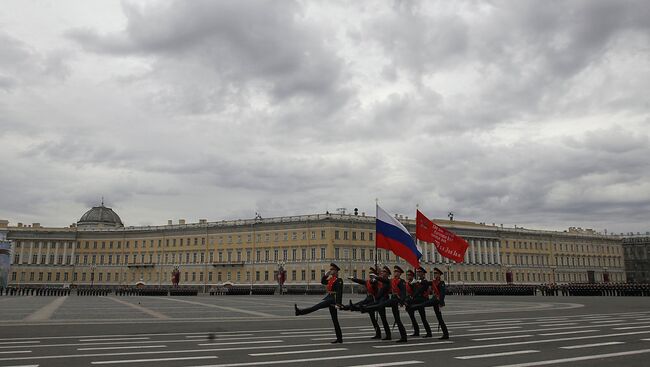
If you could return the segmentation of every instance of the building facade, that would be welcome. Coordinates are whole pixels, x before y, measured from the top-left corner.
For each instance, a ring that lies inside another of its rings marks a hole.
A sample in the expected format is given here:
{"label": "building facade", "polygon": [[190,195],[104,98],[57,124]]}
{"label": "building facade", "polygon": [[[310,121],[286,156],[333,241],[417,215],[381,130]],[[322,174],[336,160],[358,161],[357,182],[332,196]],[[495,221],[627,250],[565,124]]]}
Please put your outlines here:
{"label": "building facade", "polygon": [[650,283],[650,234],[644,235],[636,235],[623,238],[623,246],[625,253],[625,260],[626,276],[629,282],[636,283]]}
{"label": "building facade", "polygon": [[[46,228],[37,223],[31,225],[0,223],[0,229],[11,243],[9,286],[92,286],[109,286],[132,285],[141,281],[148,285],[170,285],[173,269],[180,270],[180,284],[209,287],[226,284],[258,286],[277,284],[277,272],[280,267],[286,270],[286,285],[302,285],[319,284],[320,278],[328,269],[330,262],[338,262],[344,276],[366,277],[369,266],[377,262],[383,264],[405,263],[385,250],[375,251],[375,218],[363,215],[339,214],[325,214],[212,222],[187,223],[183,220],[161,226],[125,227],[116,213],[102,205],[89,210],[75,225],[65,228]],[[541,231],[456,221],[436,220],[435,222],[465,238],[470,244],[463,263],[454,263],[440,257],[432,244],[419,243],[423,250],[422,264],[428,268],[438,267],[446,271],[447,283],[515,283],[626,282],[621,237],[573,229],[565,232]],[[416,221],[407,218],[399,219],[414,234]]]}

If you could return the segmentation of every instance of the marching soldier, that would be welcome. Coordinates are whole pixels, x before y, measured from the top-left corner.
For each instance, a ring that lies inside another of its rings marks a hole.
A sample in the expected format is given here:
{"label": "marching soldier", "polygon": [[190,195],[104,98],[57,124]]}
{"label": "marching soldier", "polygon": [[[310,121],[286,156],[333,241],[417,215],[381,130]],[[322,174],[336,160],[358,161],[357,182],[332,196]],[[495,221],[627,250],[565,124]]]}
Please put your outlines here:
{"label": "marching soldier", "polygon": [[[421,267],[416,268],[417,279],[414,279],[414,273],[410,270],[407,271],[407,277],[406,288],[408,296],[408,305],[418,304],[428,301],[430,284],[425,278],[426,270]],[[425,338],[432,337],[431,329],[426,317],[425,307],[421,307],[417,309],[423,324],[426,333],[423,337]],[[407,307],[407,312],[411,320],[415,332],[410,336],[419,336],[419,327],[415,317],[415,309]]]}
{"label": "marching soldier", "polygon": [[438,339],[445,340],[449,339],[449,333],[441,314],[440,307],[444,307],[445,303],[444,300],[446,292],[446,287],[444,282],[441,278],[443,273],[439,268],[434,268],[434,279],[431,283],[431,288],[433,292],[433,297],[425,302],[411,306],[412,309],[417,309],[429,306],[433,306],[434,310],[439,326],[443,330],[443,335]]}
{"label": "marching soldier", "polygon": [[[382,278],[377,278],[384,283],[384,287],[390,287],[391,294],[389,299],[374,305],[366,307],[362,310],[368,311],[384,309],[387,307],[391,307],[395,322],[397,324],[400,334],[400,338],[396,343],[403,343],[407,342],[407,336],[405,328],[402,323],[400,318],[399,307],[405,305],[406,299],[406,288],[404,280],[400,278],[404,271],[399,266],[395,265],[393,269],[393,278],[390,280]],[[385,270],[391,271],[388,269],[383,269]]]}
{"label": "marching soldier", "polygon": [[[350,301],[348,306],[343,306],[342,309],[352,311],[360,311],[361,307],[372,304],[376,302],[379,289],[378,288],[379,283],[376,279],[377,272],[374,267],[370,267],[369,272],[369,278],[365,280],[352,277],[348,277],[351,281],[365,286],[367,293],[366,298],[361,301],[354,304]],[[371,339],[381,339],[381,330],[378,324],[375,310],[368,312],[376,335]]]}
{"label": "marching soldier", "polygon": [[338,278],[338,273],[341,269],[335,264],[331,262],[329,271],[321,278],[321,283],[327,287],[327,293],[321,302],[309,308],[303,309],[299,309],[296,304],[294,304],[295,314],[296,316],[305,315],[324,308],[329,308],[330,313],[334,326],[337,339],[331,343],[342,343],[342,333],[339,322],[338,322],[337,309],[342,307],[342,297],[343,283],[342,279]]}

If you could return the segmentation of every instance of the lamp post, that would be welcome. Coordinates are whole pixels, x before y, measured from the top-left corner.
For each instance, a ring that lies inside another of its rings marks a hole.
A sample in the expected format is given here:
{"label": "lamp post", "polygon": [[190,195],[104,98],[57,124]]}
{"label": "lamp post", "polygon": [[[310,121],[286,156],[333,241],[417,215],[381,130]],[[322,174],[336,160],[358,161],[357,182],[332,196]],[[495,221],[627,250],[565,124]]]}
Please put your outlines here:
{"label": "lamp post", "polygon": [[449,264],[444,265],[446,266],[447,274],[447,282],[448,280],[449,284],[451,284],[451,280],[449,279],[451,279],[450,274],[451,265]]}
{"label": "lamp post", "polygon": [[95,275],[96,265],[92,264],[90,268],[91,268],[91,289],[94,285],[94,281]]}
{"label": "lamp post", "polygon": [[555,266],[551,266],[552,276],[552,283],[556,284],[555,272],[556,268]]}
{"label": "lamp post", "polygon": [[286,263],[282,260],[277,262],[278,267],[277,280],[279,287],[279,292],[281,296],[283,291],[282,292],[283,285],[285,280],[284,267]]}

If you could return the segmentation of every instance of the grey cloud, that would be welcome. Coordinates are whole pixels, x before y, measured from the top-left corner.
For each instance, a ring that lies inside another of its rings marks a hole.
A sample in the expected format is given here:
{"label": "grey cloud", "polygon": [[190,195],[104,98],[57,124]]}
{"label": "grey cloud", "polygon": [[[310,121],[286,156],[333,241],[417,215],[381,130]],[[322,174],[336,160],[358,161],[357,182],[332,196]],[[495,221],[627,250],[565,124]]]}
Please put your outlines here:
{"label": "grey cloud", "polygon": [[[171,2],[163,6],[138,6],[125,3],[124,10],[128,20],[127,28],[122,33],[101,35],[90,29],[76,29],[69,31],[68,36],[80,43],[87,50],[117,55],[155,57],[153,75],[158,81],[167,81],[173,88],[159,91],[158,94],[171,92],[169,100],[186,99],[191,113],[210,113],[212,102],[193,97],[188,91],[193,89],[214,99],[231,100],[233,94],[259,95],[273,104],[285,103],[289,98],[310,99],[314,105],[324,101],[324,111],[340,107],[340,103],[327,103],[328,99],[345,99],[346,91],[341,82],[341,63],[334,51],[325,45],[326,34],[311,27],[300,19],[300,8],[295,2],[223,2],[197,1],[192,3]],[[182,93],[172,92],[179,87]],[[197,78],[203,83],[194,83]]]}

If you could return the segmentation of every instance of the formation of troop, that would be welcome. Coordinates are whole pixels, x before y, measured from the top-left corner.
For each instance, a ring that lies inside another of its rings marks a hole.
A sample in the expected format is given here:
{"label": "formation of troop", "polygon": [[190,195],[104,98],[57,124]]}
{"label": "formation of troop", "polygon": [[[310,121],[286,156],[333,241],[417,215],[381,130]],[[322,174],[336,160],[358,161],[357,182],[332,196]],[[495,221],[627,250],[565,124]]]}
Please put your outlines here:
{"label": "formation of troop", "polygon": [[[366,289],[367,296],[359,302],[354,303],[350,300],[346,306],[342,304],[343,281],[338,275],[340,269],[336,264],[332,263],[329,271],[321,278],[321,283],[326,286],[326,294],[322,301],[311,307],[302,309],[294,304],[295,316],[308,314],[323,308],[328,308],[333,322],[336,338],[332,343],[343,343],[342,334],[337,314],[339,310],[368,313],[376,334],[371,339],[392,340],[391,329],[386,314],[386,309],[390,308],[394,321],[398,328],[400,337],[396,342],[401,343],[407,342],[408,337],[400,316],[400,308],[404,308],[409,316],[414,331],[411,336],[428,338],[433,336],[425,311],[428,306],[433,307],[439,326],[443,333],[439,339],[449,339],[449,333],[442,316],[440,308],[445,306],[446,285],[441,278],[443,273],[440,269],[434,267],[434,279],[430,281],[426,279],[426,270],[419,266],[415,272],[411,270],[406,271],[406,280],[401,278],[405,271],[397,265],[393,267],[393,271],[385,265],[379,273],[375,267],[370,267],[369,279],[347,278],[354,282],[363,285]],[[420,336],[420,328],[415,315],[416,311],[420,317],[425,334]],[[377,314],[381,321],[384,333],[382,339],[382,329],[379,325]]]}
{"label": "formation of troop", "polygon": [[478,295],[513,296],[532,296],[536,294],[537,285],[515,285],[511,284],[503,285],[464,285],[452,285],[448,286],[447,291],[448,294],[459,295]]}
{"label": "formation of troop", "polygon": [[17,287],[1,288],[0,286],[0,296],[4,295],[9,296],[65,296],[70,295],[71,290],[68,288],[53,288],[47,287],[43,288],[25,287],[15,288]]}
{"label": "formation of troop", "polygon": [[112,290],[108,288],[78,288],[76,291],[77,296],[107,296],[112,293]]}
{"label": "formation of troop", "polygon": [[650,296],[650,284],[640,283],[572,283],[563,285],[551,284],[544,284],[538,287],[541,293],[546,296],[633,296]]}
{"label": "formation of troop", "polygon": [[158,287],[152,288],[123,287],[122,287],[115,290],[116,296],[167,296],[168,292],[167,288]]}

